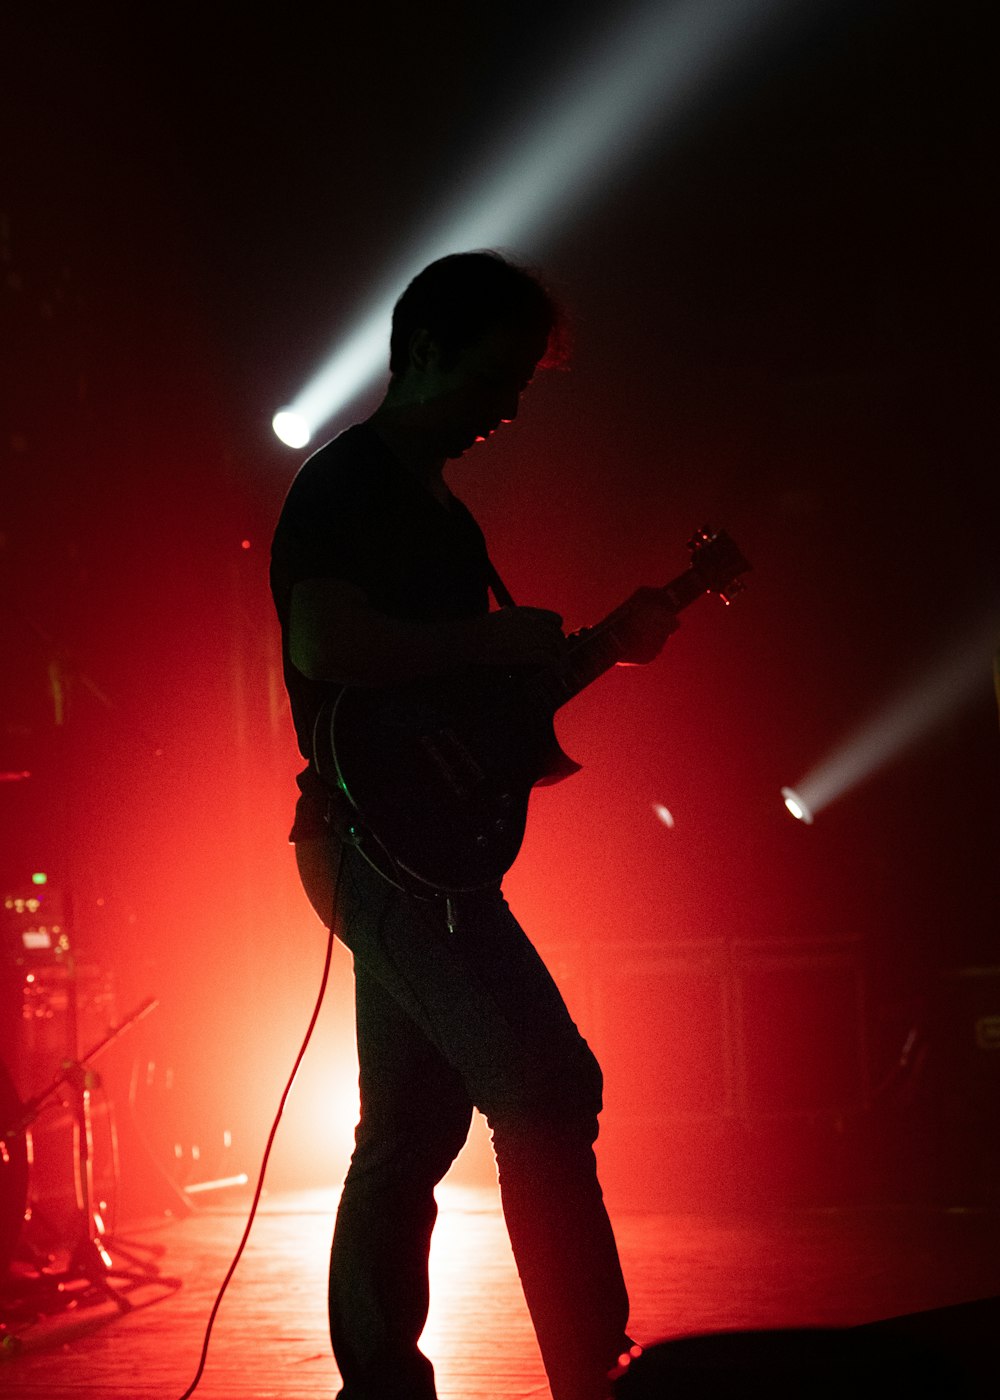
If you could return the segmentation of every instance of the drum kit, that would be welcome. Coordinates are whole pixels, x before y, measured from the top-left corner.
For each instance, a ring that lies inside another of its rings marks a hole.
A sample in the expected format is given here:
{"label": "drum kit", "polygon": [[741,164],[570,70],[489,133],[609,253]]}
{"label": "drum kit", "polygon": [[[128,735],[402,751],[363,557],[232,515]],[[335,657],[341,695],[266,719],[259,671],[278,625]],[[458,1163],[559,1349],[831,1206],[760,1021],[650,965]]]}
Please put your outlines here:
{"label": "drum kit", "polygon": [[[112,1300],[120,1312],[131,1311],[130,1291],[149,1282],[170,1289],[180,1282],[162,1276],[153,1261],[159,1249],[122,1241],[114,1232],[115,1195],[119,1180],[118,1141],[113,1106],[94,1065],[109,1046],[157,1007],[152,997],[114,1025],[107,1022],[114,1000],[106,981],[75,959],[60,897],[40,876],[38,884],[4,895],[0,918],[0,1020],[3,1056],[0,1060],[0,1345],[16,1345],[19,1327],[85,1303]],[[81,1021],[101,1022],[106,1029],[82,1054],[79,1046]]]}

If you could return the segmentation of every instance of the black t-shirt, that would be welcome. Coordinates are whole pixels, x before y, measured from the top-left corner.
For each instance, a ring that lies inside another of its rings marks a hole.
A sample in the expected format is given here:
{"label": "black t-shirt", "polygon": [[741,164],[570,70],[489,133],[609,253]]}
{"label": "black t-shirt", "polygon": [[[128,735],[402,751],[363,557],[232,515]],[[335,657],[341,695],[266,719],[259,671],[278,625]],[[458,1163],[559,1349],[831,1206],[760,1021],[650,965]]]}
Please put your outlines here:
{"label": "black t-shirt", "polygon": [[[442,504],[394,458],[371,427],[366,422],[350,428],[313,454],[298,472],[285,499],[272,544],[270,582],[282,634],[283,669],[300,751],[310,760],[314,720],[322,703],[338,685],[308,679],[290,663],[287,629],[294,583],[311,578],[336,578],[358,586],[374,608],[393,617],[415,621],[442,621],[471,617],[488,611],[488,558],[482,532],[467,508],[455,499],[451,507]],[[299,839],[322,832],[328,796],[310,767],[298,779],[301,792],[292,838]]]}

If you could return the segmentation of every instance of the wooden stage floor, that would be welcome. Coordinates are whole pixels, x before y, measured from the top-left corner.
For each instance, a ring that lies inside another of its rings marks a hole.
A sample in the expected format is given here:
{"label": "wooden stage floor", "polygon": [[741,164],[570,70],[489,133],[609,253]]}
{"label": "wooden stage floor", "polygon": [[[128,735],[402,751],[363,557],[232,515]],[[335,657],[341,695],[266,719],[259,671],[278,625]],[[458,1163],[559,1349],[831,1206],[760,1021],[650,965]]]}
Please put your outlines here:
{"label": "wooden stage floor", "polygon": [[[668,1336],[742,1328],[852,1324],[1000,1295],[1000,1212],[992,1210],[879,1209],[773,1211],[745,1217],[673,1213],[616,1215],[615,1223],[632,1299],[631,1332],[647,1344]],[[137,1307],[123,1316],[108,1301],[15,1325],[0,1366],[0,1395],[20,1400],[178,1400],[193,1378],[211,1305],[244,1226],[247,1200],[230,1198],[181,1219],[134,1232],[129,1243],[159,1248],[158,1268],[182,1280],[175,1291],[146,1285],[130,1294]],[[332,1191],[275,1195],[265,1198],[247,1250],[218,1315],[204,1377],[195,1394],[202,1400],[271,1400],[275,1397],[334,1397],[339,1384],[325,1329],[325,1271],[336,1197]],[[549,1394],[523,1301],[494,1191],[446,1183],[439,1191],[441,1210],[432,1257],[433,1307],[422,1345],[436,1366],[440,1400],[524,1400]]]}

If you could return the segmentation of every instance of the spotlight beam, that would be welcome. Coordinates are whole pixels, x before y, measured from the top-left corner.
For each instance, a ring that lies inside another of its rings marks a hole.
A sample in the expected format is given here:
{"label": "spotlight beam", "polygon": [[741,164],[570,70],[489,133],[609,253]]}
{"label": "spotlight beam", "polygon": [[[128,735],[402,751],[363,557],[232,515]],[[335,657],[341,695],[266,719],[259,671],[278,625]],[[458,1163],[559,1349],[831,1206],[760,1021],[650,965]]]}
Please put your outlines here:
{"label": "spotlight beam", "polygon": [[[994,612],[958,645],[938,661],[934,668],[919,682],[846,738],[836,749],[792,788],[781,790],[792,814],[806,820],[869,777],[990,684],[991,658],[1000,628],[1000,620]],[[790,793],[809,817],[800,816],[787,801]]]}
{"label": "spotlight beam", "polygon": [[632,161],[647,128],[667,117],[678,118],[697,96],[706,97],[715,71],[741,54],[758,53],[762,40],[780,30],[779,20],[816,13],[817,5],[803,5],[801,0],[681,0],[667,7],[662,0],[648,0],[623,22],[618,17],[613,34],[604,33],[559,87],[539,98],[502,147],[483,157],[481,167],[490,172],[412,241],[410,253],[395,266],[364,309],[355,328],[293,401],[274,416],[277,436],[300,446],[303,431],[311,436],[369,386],[384,369],[392,307],[401,288],[427,263],[449,252],[471,247],[502,246],[539,238],[556,224],[564,225],[595,186],[606,186],[622,166]]}

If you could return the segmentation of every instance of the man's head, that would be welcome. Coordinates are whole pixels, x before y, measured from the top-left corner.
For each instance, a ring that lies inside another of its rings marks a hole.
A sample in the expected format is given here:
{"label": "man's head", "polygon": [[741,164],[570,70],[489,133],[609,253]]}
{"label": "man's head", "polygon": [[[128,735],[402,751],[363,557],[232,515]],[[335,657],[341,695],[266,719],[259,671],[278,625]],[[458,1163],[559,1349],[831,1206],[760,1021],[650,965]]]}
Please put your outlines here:
{"label": "man's head", "polygon": [[394,307],[390,348],[390,370],[394,375],[408,368],[410,339],[415,331],[426,330],[438,345],[446,364],[502,323],[518,327],[544,345],[540,360],[558,357],[557,339],[561,328],[558,308],[549,293],[533,274],[492,251],[452,254],[432,262],[410,282]]}
{"label": "man's head", "polygon": [[558,358],[560,323],[556,305],[542,284],[531,274],[492,251],[450,255],[429,265],[408,285],[394,309],[390,356],[394,400],[419,406],[420,427],[437,440],[444,456],[454,457],[516,415],[519,397],[539,363],[552,363]]}

